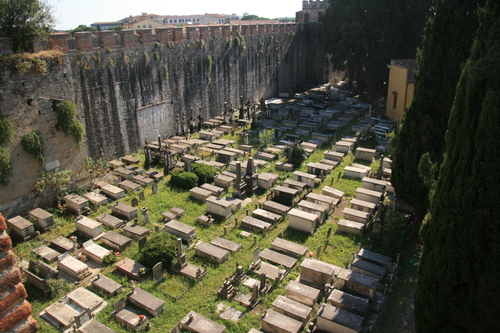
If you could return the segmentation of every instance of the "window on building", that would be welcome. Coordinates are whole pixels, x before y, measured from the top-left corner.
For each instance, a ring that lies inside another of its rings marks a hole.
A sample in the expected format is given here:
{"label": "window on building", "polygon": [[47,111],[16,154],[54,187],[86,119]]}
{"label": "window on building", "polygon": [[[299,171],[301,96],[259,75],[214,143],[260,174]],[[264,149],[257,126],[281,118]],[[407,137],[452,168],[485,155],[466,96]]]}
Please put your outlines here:
{"label": "window on building", "polygon": [[173,19],[172,21],[170,18],[169,23],[173,23]]}
{"label": "window on building", "polygon": [[152,28],[152,25],[150,23],[149,28]]}
{"label": "window on building", "polygon": [[397,103],[398,93],[395,91],[392,92],[393,96],[393,109],[396,109],[397,107]]}
{"label": "window on building", "polygon": [[197,19],[197,22],[200,22],[200,19]]}
{"label": "window on building", "polygon": [[138,25],[138,28],[140,28],[140,25]]}

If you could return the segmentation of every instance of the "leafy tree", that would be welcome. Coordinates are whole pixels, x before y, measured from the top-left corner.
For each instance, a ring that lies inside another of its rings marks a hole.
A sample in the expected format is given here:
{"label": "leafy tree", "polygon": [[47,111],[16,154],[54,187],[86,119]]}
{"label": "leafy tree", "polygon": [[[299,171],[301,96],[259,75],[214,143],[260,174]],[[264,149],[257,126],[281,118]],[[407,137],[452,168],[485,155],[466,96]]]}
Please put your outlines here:
{"label": "leafy tree", "polygon": [[369,148],[373,149],[377,146],[378,142],[378,140],[376,134],[374,130],[370,128],[371,129],[364,129],[357,133],[356,134],[357,140],[356,142],[359,147]]}
{"label": "leafy tree", "polygon": [[121,26],[112,26],[114,27],[110,27],[109,30],[113,30],[117,31],[125,29],[125,27]]}
{"label": "leafy tree", "polygon": [[71,30],[69,30],[69,33],[73,34],[75,32],[88,31],[92,32],[96,32],[97,30],[96,28],[90,27],[86,25],[79,25],[79,26]]}
{"label": "leafy tree", "polygon": [[269,18],[260,17],[257,15],[246,15],[241,18],[241,20],[269,20]]}
{"label": "leafy tree", "polygon": [[180,171],[180,172],[173,173],[171,177],[170,184],[173,186],[185,189],[190,189],[198,185],[198,177],[195,173],[189,172],[184,172]]}
{"label": "leafy tree", "polygon": [[[431,206],[432,217],[423,229],[424,247],[419,268],[419,276],[415,301],[415,317],[417,332],[500,332],[500,323],[498,316],[500,309],[499,285],[500,267],[500,207],[497,200],[500,196],[500,175],[496,170],[500,162],[500,140],[500,56],[500,3],[496,0],[488,0],[486,6],[479,10],[479,27],[470,59],[465,66],[458,84],[446,136],[446,154],[441,168],[436,191]],[[456,7],[450,15],[456,15]]]}
{"label": "leafy tree", "polygon": [[197,163],[192,166],[193,173],[197,175],[198,179],[198,185],[201,185],[205,183],[209,183],[213,182],[215,177],[218,173],[216,168],[210,165],[205,164],[201,163]]}
{"label": "leafy tree", "polygon": [[[307,153],[303,148],[302,146],[298,145],[293,145],[291,148],[290,146],[286,148],[286,155],[292,157],[287,162],[293,164],[294,168],[299,168],[306,159],[307,157]],[[290,149],[292,149],[291,156],[290,153]]]}
{"label": "leafy tree", "polygon": [[35,39],[47,39],[51,28],[55,21],[52,15],[50,6],[44,2],[39,0],[0,0],[0,32],[10,39],[13,53],[29,52],[32,51],[32,44]]}
{"label": "leafy tree", "polygon": [[269,130],[264,130],[259,133],[259,139],[261,147],[266,148],[270,146],[274,142],[275,130],[273,129]]}
{"label": "leafy tree", "polygon": [[450,110],[454,99],[456,85],[459,79],[462,66],[469,56],[474,36],[477,29],[477,8],[481,1],[477,2],[466,0],[437,0],[435,14],[425,28],[424,47],[418,55],[419,71],[416,76],[414,97],[411,105],[406,112],[394,149],[392,179],[397,197],[414,207],[419,218],[424,216],[429,206],[428,196],[429,190],[418,172],[418,166],[423,153],[429,152],[430,161],[437,164],[436,175],[439,170],[445,145],[445,138]]}
{"label": "leafy tree", "polygon": [[168,232],[161,232],[148,239],[148,240],[141,253],[141,262],[147,266],[151,268],[159,262],[162,262],[163,268],[168,269],[172,268],[172,262],[175,257],[177,252],[176,247],[176,238]]}

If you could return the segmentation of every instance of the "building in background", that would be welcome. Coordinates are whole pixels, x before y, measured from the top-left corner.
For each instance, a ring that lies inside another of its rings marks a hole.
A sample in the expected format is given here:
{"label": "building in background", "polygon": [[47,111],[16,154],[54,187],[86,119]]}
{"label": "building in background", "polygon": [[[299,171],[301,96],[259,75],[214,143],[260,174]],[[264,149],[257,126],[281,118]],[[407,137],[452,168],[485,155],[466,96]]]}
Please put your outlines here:
{"label": "building in background", "polygon": [[310,0],[308,1],[303,1],[302,11],[296,12],[296,22],[301,23],[318,22],[321,15],[325,13],[326,10],[329,6],[329,0]]}
{"label": "building in background", "polygon": [[388,117],[396,121],[401,122],[404,116],[406,107],[410,105],[412,101],[414,93],[415,71],[418,71],[418,63],[416,59],[400,59],[396,60],[391,60],[391,64],[387,66],[390,70],[389,76],[387,100],[386,113]]}

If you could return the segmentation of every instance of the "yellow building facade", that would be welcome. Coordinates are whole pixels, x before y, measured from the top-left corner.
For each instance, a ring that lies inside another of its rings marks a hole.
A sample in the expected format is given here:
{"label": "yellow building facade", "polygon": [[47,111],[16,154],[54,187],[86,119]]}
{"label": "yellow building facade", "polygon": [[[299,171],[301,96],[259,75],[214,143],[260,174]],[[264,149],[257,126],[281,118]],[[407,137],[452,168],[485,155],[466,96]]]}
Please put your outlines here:
{"label": "yellow building facade", "polygon": [[414,92],[415,72],[418,68],[418,63],[416,59],[401,59],[397,60],[391,60],[391,64],[387,66],[390,69],[388,87],[386,112],[387,116],[392,119],[401,123],[406,109],[411,103],[413,98]]}

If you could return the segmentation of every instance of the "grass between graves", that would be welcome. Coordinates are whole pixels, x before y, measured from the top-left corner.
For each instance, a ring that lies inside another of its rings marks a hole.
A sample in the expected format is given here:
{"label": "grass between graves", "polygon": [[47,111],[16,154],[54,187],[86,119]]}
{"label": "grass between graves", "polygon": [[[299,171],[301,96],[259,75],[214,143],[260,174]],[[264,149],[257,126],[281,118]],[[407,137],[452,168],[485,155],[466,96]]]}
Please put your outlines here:
{"label": "grass between graves", "polygon": [[[192,199],[189,192],[173,188],[168,185],[169,175],[164,180],[158,184],[158,193],[153,196],[150,187],[144,189],[145,200],[139,202],[139,208],[144,206],[149,207],[150,233],[155,234],[155,225],[162,226],[161,213],[175,206],[185,210],[185,214],[179,221],[196,227],[197,239],[190,247],[185,249],[190,263],[200,266],[207,265],[208,273],[201,282],[195,283],[175,274],[166,273],[163,280],[156,285],[151,278],[142,282],[138,286],[165,301],[165,311],[151,321],[151,332],[167,332],[180,321],[189,311],[193,310],[209,318],[226,326],[227,332],[246,333],[252,328],[260,328],[260,319],[265,309],[271,308],[271,304],[278,295],[285,295],[285,286],[299,275],[298,266],[293,269],[284,281],[274,287],[270,294],[262,295],[261,302],[254,310],[248,311],[233,300],[217,300],[217,293],[225,278],[235,273],[237,262],[247,270],[252,261],[254,248],[258,247],[262,250],[270,247],[272,241],[283,234],[286,239],[306,246],[315,254],[321,246],[321,260],[342,267],[346,266],[359,243],[370,248],[367,238],[369,231],[365,232],[363,237],[336,233],[338,217],[333,214],[312,236],[286,229],[288,222],[287,217],[266,235],[257,234],[257,245],[252,237],[246,238],[240,236],[241,229],[235,227],[234,218],[240,221],[246,215],[245,209],[254,210],[257,205],[257,200],[262,200],[266,193],[255,196],[251,203],[226,220],[209,227],[202,226],[196,222],[197,216],[206,213],[206,205]],[[228,261],[220,265],[212,264],[195,256],[193,247],[197,240],[209,242],[217,236],[242,244],[243,248],[239,253],[230,254]],[[68,237],[74,234],[73,216],[52,210],[55,214],[57,226],[51,231],[30,242],[20,244],[16,246],[17,254],[23,256],[26,260],[35,259],[32,249],[43,244],[60,235]],[[125,296],[132,290],[127,279],[114,271],[114,264],[103,268],[101,272],[123,285],[125,290],[117,296],[111,297],[94,290],[109,303],[106,307],[96,318],[117,332],[127,332],[111,315],[113,302]],[[313,192],[320,193],[323,186],[331,186],[345,192],[344,201],[354,197],[356,188],[361,187],[361,181],[343,177],[343,168],[353,163],[354,155],[348,154],[344,160]],[[30,301],[36,318],[40,322],[41,332],[58,332],[55,328],[51,327],[35,315],[58,298],[44,298],[37,289],[27,286]],[[219,318],[216,312],[217,303],[223,303],[246,313],[243,319],[236,323]],[[323,158],[324,151],[331,149],[331,143],[327,143],[311,155],[299,170],[306,171],[305,165],[309,162],[317,162]],[[134,260],[139,260],[138,242],[134,241],[131,246],[120,255],[120,259],[128,257]],[[278,184],[287,178],[292,177],[290,172],[275,171],[274,162],[258,170],[276,173],[280,176]],[[103,213],[111,213],[111,203],[90,215],[91,219]],[[130,193],[120,201],[129,204],[132,198],[138,197],[138,193]],[[329,242],[325,244],[326,237],[329,227],[333,227]],[[241,140],[238,135],[223,137],[237,141]],[[240,286],[241,291],[252,292],[245,287]],[[377,161],[372,164],[373,169],[379,165]],[[233,189],[229,189],[225,195],[231,195]],[[142,154],[133,155],[143,160]],[[89,281],[82,281],[84,286]],[[103,229],[109,229],[103,225]]]}

